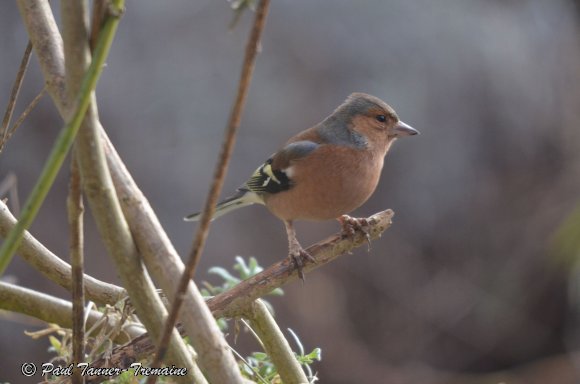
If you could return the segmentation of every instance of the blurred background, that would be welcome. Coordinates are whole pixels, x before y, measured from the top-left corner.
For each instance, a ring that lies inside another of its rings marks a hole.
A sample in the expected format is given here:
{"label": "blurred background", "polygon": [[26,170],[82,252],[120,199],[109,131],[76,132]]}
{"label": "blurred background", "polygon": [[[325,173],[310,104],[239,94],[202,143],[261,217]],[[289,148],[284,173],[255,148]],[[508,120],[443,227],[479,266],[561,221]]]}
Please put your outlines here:
{"label": "blurred background", "polygon": [[[294,329],[308,351],[321,346],[323,361],[314,366],[322,383],[494,383],[509,377],[509,383],[579,383],[580,316],[579,271],[571,261],[576,254],[556,252],[554,235],[580,202],[580,68],[579,1],[567,0],[331,1],[275,0],[271,8],[249,96],[223,195],[229,194],[290,136],[322,120],[353,91],[372,93],[392,105],[402,119],[422,132],[420,136],[398,141],[388,155],[378,191],[354,215],[365,216],[390,207],[396,212],[394,224],[368,253],[364,247],[307,276],[306,282],[285,286],[285,297],[272,299],[280,326]],[[100,118],[125,162],[150,202],[180,254],[188,254],[196,224],[182,222],[183,216],[199,209],[204,202],[236,88],[252,14],[244,14],[234,30],[227,29],[233,14],[227,1],[129,1],[97,92]],[[215,221],[195,281],[220,281],[205,271],[212,266],[232,267],[235,255],[255,256],[264,267],[286,256],[287,244],[283,224],[261,207],[249,207]],[[63,124],[47,95],[0,154],[0,181],[14,172],[21,201],[27,197]],[[18,369],[24,361],[48,362],[47,340],[31,341],[22,331],[41,329],[42,323],[16,316],[1,316],[0,323],[0,381],[23,382]],[[5,2],[0,13],[0,105],[3,112],[28,37],[14,3]],[[68,169],[66,165],[30,231],[51,250],[68,261],[65,201]],[[93,276],[113,283],[119,282],[88,214],[86,218],[86,270]],[[7,272],[18,284],[65,298],[69,295],[16,257]],[[307,246],[339,230],[336,222],[306,223],[297,224],[299,240]],[[34,55],[19,101],[17,115],[42,88],[43,81]]]}

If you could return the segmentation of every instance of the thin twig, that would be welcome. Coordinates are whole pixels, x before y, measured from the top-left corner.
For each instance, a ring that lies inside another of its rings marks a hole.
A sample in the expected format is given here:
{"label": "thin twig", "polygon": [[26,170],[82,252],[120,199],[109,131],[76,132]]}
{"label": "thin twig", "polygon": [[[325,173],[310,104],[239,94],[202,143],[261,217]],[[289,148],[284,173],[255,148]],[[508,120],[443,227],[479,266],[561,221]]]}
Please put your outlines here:
{"label": "thin twig", "polygon": [[[276,263],[260,273],[248,279],[241,282],[233,288],[214,297],[207,302],[215,318],[228,317],[238,317],[243,315],[248,305],[276,288],[298,279],[298,275],[294,265],[286,259]],[[317,263],[309,263],[304,266],[304,274],[324,265],[362,245],[367,245],[367,236],[358,230],[353,237],[344,238],[338,233],[307,248],[308,253],[315,259]],[[117,363],[122,363],[125,357],[129,361],[143,358],[143,355],[128,355],[127,351],[150,350],[152,343],[148,335],[145,334],[136,338],[126,345],[115,348],[109,357]],[[367,230],[371,239],[376,239],[391,226],[394,213],[391,209],[374,214],[367,219],[369,226]],[[110,366],[104,358],[92,362],[91,366],[96,367]],[[124,368],[129,366],[115,365]]]}
{"label": "thin twig", "polygon": [[[25,109],[21,114],[14,124],[10,129],[5,139],[5,142],[8,141],[32,111],[45,94],[46,88],[45,86],[34,98]],[[0,150],[1,152],[1,147]]]}
{"label": "thin twig", "polygon": [[246,47],[245,56],[236,98],[228,123],[217,166],[214,175],[211,187],[202,212],[199,226],[189,255],[189,259],[184,276],[183,281],[188,281],[192,278],[198,263],[205,244],[211,220],[215,211],[218,198],[222,188],[226,172],[228,167],[236,137],[236,133],[240,123],[243,110],[251,81],[257,54],[259,50],[260,43],[270,2],[269,0],[261,0],[257,9],[253,27]]}
{"label": "thin twig", "polygon": [[[72,271],[72,293],[73,315],[72,340],[72,360],[75,367],[84,360],[85,337],[84,318],[84,284],[83,280],[84,262],[84,255],[83,216],[84,208],[81,189],[81,177],[76,158],[73,153],[71,160],[71,172],[69,186],[69,194],[67,202],[69,224],[70,230],[70,251]],[[74,370],[72,378],[73,384],[82,384],[83,380],[80,370]]]}
{"label": "thin twig", "polygon": [[2,121],[2,125],[0,129],[0,151],[1,153],[5,144],[13,133],[15,129],[9,130],[10,121],[15,107],[19,92],[21,88],[28,65],[32,49],[32,45],[31,41],[28,41],[27,45],[20,64],[12,89],[7,107]]}
{"label": "thin twig", "polygon": [[[247,45],[236,100],[230,116],[218,163],[208,197],[201,216],[201,222],[196,234],[185,270],[179,282],[176,295],[172,305],[154,361],[153,366],[163,358],[171,331],[177,319],[178,314],[183,302],[183,296],[194,273],[206,240],[211,219],[215,211],[215,206],[221,190],[228,165],[234,146],[236,133],[241,121],[241,116],[247,95],[264,26],[270,2],[269,0],[261,0],[257,9],[253,27]],[[155,383],[155,377],[151,376],[147,383]]]}

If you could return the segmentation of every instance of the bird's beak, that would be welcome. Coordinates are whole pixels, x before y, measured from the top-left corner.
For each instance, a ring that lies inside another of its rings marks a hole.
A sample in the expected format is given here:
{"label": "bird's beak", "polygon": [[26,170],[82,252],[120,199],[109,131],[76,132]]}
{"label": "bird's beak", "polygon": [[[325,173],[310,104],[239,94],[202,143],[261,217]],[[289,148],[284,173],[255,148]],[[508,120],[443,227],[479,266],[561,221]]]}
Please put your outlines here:
{"label": "bird's beak", "polygon": [[399,121],[393,128],[394,136],[399,137],[410,136],[419,134],[419,131],[418,131],[407,124],[401,121]]}

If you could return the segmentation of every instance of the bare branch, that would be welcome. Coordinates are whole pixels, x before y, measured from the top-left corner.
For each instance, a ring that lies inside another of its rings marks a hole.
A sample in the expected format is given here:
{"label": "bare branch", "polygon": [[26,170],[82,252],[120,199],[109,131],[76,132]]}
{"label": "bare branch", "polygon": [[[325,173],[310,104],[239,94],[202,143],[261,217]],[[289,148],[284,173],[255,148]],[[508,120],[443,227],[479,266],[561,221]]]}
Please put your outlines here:
{"label": "bare branch", "polygon": [[31,42],[39,61],[41,70],[45,80],[45,84],[61,115],[64,116],[68,108],[64,79],[65,73],[63,43],[48,1],[18,0],[17,3]]}
{"label": "bare branch", "polygon": [[[83,219],[84,208],[81,187],[81,178],[76,159],[74,154],[71,159],[71,172],[69,186],[69,194],[67,200],[67,204],[70,233],[70,256],[72,268],[72,301],[73,305],[72,350],[72,358],[75,366],[84,361],[85,336],[84,319],[84,286],[83,282],[84,260],[84,238]],[[74,384],[80,384],[83,382],[80,370],[74,370],[72,380]]]}
{"label": "bare branch", "polygon": [[[103,131],[103,138],[106,142],[106,148],[109,166],[122,207],[135,241],[146,265],[156,283],[162,288],[170,300],[174,298],[176,289],[175,282],[182,274],[184,269],[183,263],[160,224],[147,200],[137,186]],[[185,303],[180,314],[180,318],[194,348],[198,354],[198,363],[211,382],[238,382],[242,379],[239,370],[226,342],[213,317],[196,285],[191,281],[184,297]]]}
{"label": "bare branch", "polygon": [[[65,328],[72,328],[72,304],[67,301],[29,289],[0,281],[0,309],[27,315],[41,320],[47,323],[53,323]],[[115,338],[115,342],[121,343],[128,341],[127,335],[131,338],[137,337],[143,334],[143,328],[140,324],[130,323],[126,323],[123,327],[123,332],[120,332]],[[89,311],[87,318],[87,326],[91,327],[98,323],[102,323],[103,313],[96,311]],[[119,317],[109,315],[103,325],[112,328],[116,327],[119,321]]]}
{"label": "bare branch", "polygon": [[[72,291],[71,272],[71,266],[49,250],[36,239],[28,232],[24,232],[23,240],[18,249],[18,252],[22,259],[50,280],[69,291]],[[108,304],[113,305],[128,294],[123,288],[107,283],[85,274],[84,277],[84,286],[87,298],[99,304]],[[16,225],[16,218],[12,215],[4,202],[0,199],[0,237],[5,237],[10,230]]]}
{"label": "bare branch", "polygon": [[[166,310],[142,264],[117,198],[106,161],[100,134],[94,92],[76,141],[75,152],[81,171],[84,189],[99,232],[136,309],[137,314],[149,332],[153,334],[160,334],[166,315]],[[81,82],[91,62],[90,57],[87,2],[75,0],[62,0],[63,34],[64,39],[67,97],[71,97],[79,92]],[[179,334],[175,331],[170,336],[169,361],[192,372],[194,367],[191,356]],[[119,15],[109,14],[99,37],[96,53],[112,17],[116,19]],[[116,5],[120,10],[123,6],[123,1],[118,1]],[[183,382],[186,377],[179,377]]]}
{"label": "bare branch", "polygon": [[257,9],[253,27],[246,47],[245,56],[236,98],[228,123],[219,158],[214,175],[211,187],[202,212],[199,226],[189,256],[189,260],[186,267],[187,279],[185,275],[183,280],[190,280],[193,276],[205,244],[211,220],[215,211],[217,202],[234,146],[237,130],[240,124],[242,113],[249,88],[264,26],[269,7],[270,0],[261,0]]}
{"label": "bare branch", "polygon": [[[174,325],[183,302],[184,293],[192,279],[207,238],[211,219],[215,211],[218,197],[221,190],[235,141],[236,133],[239,126],[253,71],[263,29],[270,4],[270,0],[261,0],[257,9],[253,27],[246,47],[246,51],[236,98],[229,120],[219,159],[209,193],[202,213],[199,227],[196,234],[185,270],[180,279],[175,297],[164,330],[154,362],[160,361],[163,357],[169,336]],[[147,383],[154,383],[156,377],[152,377]]]}
{"label": "bare branch", "polygon": [[2,122],[0,129],[0,151],[1,153],[5,144],[14,132],[15,128],[9,130],[10,121],[15,107],[19,92],[21,88],[28,65],[32,49],[32,45],[30,40],[27,45],[18,70],[11,92],[8,104]]}
{"label": "bare branch", "polygon": [[296,384],[309,383],[308,379],[290,346],[267,307],[262,301],[258,299],[249,305],[245,310],[244,317],[250,320],[252,328],[260,339],[268,356],[269,356],[276,367],[282,381],[286,384]]}
{"label": "bare branch", "polygon": [[[274,264],[260,273],[242,282],[231,289],[210,299],[207,303],[216,318],[225,317],[234,317],[242,315],[245,308],[258,298],[270,293],[274,289],[297,279],[298,275],[294,265],[289,258],[285,258],[281,261]],[[332,261],[341,255],[349,252],[354,248],[366,243],[367,239],[363,233],[357,231],[353,238],[342,238],[340,234],[336,234],[307,248],[306,250],[317,262],[305,264],[303,271],[306,273],[318,268]],[[369,225],[368,232],[371,239],[377,239],[392,223],[393,211],[389,209],[367,218]]]}

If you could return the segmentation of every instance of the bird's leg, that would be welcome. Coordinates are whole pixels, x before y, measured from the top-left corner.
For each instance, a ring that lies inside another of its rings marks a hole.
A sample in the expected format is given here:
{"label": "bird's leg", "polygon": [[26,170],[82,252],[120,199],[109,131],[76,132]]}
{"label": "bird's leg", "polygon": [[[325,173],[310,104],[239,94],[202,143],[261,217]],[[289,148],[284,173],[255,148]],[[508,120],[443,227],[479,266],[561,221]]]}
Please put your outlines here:
{"label": "bird's leg", "polygon": [[297,240],[295,230],[292,221],[288,220],[284,220],[285,225],[288,238],[289,248],[289,256],[293,262],[298,272],[300,279],[304,281],[304,276],[303,269],[305,260],[308,260],[316,264],[316,261],[309,253],[305,251]]}
{"label": "bird's leg", "polygon": [[365,236],[367,241],[368,247],[369,252],[371,248],[371,240],[370,235],[367,229],[369,225],[368,221],[364,218],[355,218],[348,215],[343,215],[337,218],[341,226],[341,231],[342,237],[350,237],[354,236],[355,232],[358,231],[362,232]]}

